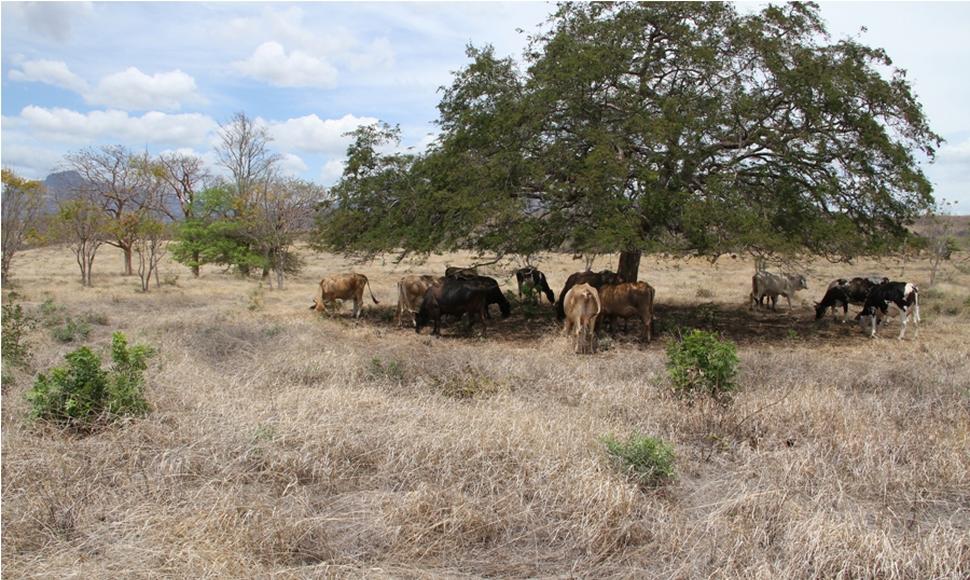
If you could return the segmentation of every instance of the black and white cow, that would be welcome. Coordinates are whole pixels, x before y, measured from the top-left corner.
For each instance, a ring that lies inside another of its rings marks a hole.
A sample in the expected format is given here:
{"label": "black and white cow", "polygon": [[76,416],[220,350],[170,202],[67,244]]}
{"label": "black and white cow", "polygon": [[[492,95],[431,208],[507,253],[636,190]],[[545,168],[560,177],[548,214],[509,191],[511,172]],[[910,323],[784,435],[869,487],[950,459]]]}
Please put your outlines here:
{"label": "black and white cow", "polygon": [[876,286],[871,289],[860,313],[857,318],[863,331],[868,331],[870,337],[875,337],[877,324],[881,322],[883,318],[889,315],[892,308],[901,312],[901,330],[898,339],[902,339],[906,330],[908,320],[912,318],[916,327],[914,338],[918,338],[920,320],[918,298],[918,289],[915,284],[907,282],[890,282]]}
{"label": "black and white cow", "polygon": [[843,307],[843,324],[847,320],[848,304],[863,305],[869,293],[873,287],[890,282],[889,278],[870,277],[866,278],[856,277],[849,280],[843,278],[835,280],[831,283],[821,301],[815,303],[816,313],[816,320],[821,319],[830,307],[835,318],[837,306]]}
{"label": "black and white cow", "polygon": [[544,293],[550,303],[555,303],[555,297],[554,293],[548,284],[544,273],[534,267],[528,266],[515,271],[515,275],[517,282],[519,298],[522,297],[525,284],[530,284],[535,291]]}

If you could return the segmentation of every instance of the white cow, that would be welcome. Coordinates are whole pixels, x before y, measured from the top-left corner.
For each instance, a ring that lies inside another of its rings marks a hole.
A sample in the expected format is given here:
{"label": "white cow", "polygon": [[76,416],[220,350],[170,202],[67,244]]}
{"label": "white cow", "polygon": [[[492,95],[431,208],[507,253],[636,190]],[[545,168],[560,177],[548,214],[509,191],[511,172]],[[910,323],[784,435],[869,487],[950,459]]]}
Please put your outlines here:
{"label": "white cow", "polygon": [[799,274],[776,274],[765,271],[758,271],[752,278],[751,309],[756,305],[760,307],[762,299],[766,297],[770,297],[772,311],[776,310],[776,306],[779,294],[783,296],[788,300],[789,311],[792,311],[791,297],[799,290],[808,288],[806,278]]}

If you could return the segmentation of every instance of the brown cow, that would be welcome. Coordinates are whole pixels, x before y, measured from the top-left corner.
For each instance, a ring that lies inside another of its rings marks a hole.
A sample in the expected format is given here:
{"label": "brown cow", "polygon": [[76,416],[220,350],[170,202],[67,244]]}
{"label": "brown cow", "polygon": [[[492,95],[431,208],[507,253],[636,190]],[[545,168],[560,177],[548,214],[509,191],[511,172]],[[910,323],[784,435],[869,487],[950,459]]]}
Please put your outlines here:
{"label": "brown cow", "polygon": [[353,299],[354,303],[353,310],[353,318],[359,318],[362,310],[364,288],[367,286],[374,303],[379,304],[370,287],[367,277],[361,274],[350,273],[336,275],[324,278],[320,281],[317,295],[314,299],[314,305],[309,308],[319,311],[325,311],[327,303],[339,299],[344,300]]}
{"label": "brown cow", "polygon": [[571,286],[563,301],[563,306],[565,313],[564,335],[575,335],[575,350],[576,354],[592,353],[596,352],[595,335],[595,326],[597,318],[601,311],[601,302],[596,288],[588,284],[582,283]]}
{"label": "brown cow", "polygon": [[601,319],[609,317],[618,317],[626,319],[633,317],[637,317],[644,323],[641,338],[649,342],[652,338],[653,305],[655,293],[655,289],[645,282],[631,282],[618,284],[606,284],[600,287],[599,294],[602,307]]}
{"label": "brown cow", "polygon": [[429,275],[409,275],[401,278],[398,284],[398,294],[397,321],[399,325],[403,325],[403,314],[406,311],[412,315],[412,325],[414,322],[414,318],[420,308],[427,289],[439,279]]}

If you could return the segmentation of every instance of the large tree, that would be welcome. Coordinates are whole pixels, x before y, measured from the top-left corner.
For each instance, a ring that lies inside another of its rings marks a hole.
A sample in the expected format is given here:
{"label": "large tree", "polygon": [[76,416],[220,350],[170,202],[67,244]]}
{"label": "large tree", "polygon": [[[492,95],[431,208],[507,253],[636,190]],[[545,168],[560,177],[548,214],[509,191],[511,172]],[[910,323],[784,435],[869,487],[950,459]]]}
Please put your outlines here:
{"label": "large tree", "polygon": [[147,212],[157,209],[161,183],[147,154],[138,154],[120,145],[83,149],[65,156],[68,163],[83,178],[74,194],[101,208],[108,218],[107,228],[108,236],[104,242],[119,248],[123,253],[123,273],[127,276],[134,275],[132,257],[134,244],[138,238],[139,225]]}
{"label": "large tree", "polygon": [[[621,275],[635,279],[640,252],[660,249],[713,257],[728,251],[760,254],[809,252],[837,259],[889,250],[908,235],[904,226],[932,203],[931,188],[918,163],[932,157],[941,140],[932,130],[904,75],[883,51],[850,39],[830,42],[816,4],[792,3],[743,14],[731,3],[571,3],[561,5],[525,51],[526,71],[520,72],[510,58],[497,58],[492,49],[468,49],[472,62],[458,73],[439,104],[442,136],[426,154],[408,160],[408,175],[394,178],[395,189],[381,189],[352,175],[350,164],[339,187],[343,196],[322,222],[321,241],[329,248],[346,251],[385,249],[428,251],[429,239],[436,249],[466,247],[501,253],[561,249],[587,253],[621,251]],[[377,211],[384,219],[378,224],[369,217]],[[356,221],[345,219],[354,214],[369,218]]]}

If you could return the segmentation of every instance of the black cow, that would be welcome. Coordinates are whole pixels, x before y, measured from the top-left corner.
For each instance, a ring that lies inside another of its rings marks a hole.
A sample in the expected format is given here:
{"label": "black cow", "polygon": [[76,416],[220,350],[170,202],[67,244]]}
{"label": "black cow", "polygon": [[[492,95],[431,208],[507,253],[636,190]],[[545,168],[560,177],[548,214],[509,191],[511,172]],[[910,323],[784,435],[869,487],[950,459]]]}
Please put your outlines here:
{"label": "black cow", "polygon": [[533,267],[529,266],[518,270],[515,273],[517,283],[519,298],[523,293],[523,284],[530,283],[534,289],[538,290],[545,294],[550,303],[555,302],[555,295],[549,286],[543,272]]}
{"label": "black cow", "polygon": [[870,291],[863,306],[863,310],[857,316],[860,326],[864,331],[868,328],[870,337],[875,337],[877,323],[889,314],[889,307],[893,307],[901,312],[901,330],[898,339],[903,338],[909,318],[913,318],[916,328],[914,338],[918,338],[920,320],[918,298],[918,289],[916,285],[908,282],[890,282],[873,287]]}
{"label": "black cow", "polygon": [[460,318],[464,314],[469,314],[469,330],[476,319],[483,325],[483,337],[486,329],[485,314],[487,308],[488,290],[482,285],[447,277],[427,289],[415,319],[415,327],[416,333],[420,333],[421,328],[433,321],[433,335],[440,336],[440,319],[443,314],[456,315]]}
{"label": "black cow", "polygon": [[569,276],[563,288],[560,293],[560,297],[555,306],[558,320],[561,321],[565,319],[565,314],[563,302],[565,294],[576,284],[585,283],[598,289],[605,284],[619,284],[625,281],[617,274],[608,270],[604,270],[600,272],[588,271],[575,273]]}
{"label": "black cow", "polygon": [[834,317],[837,306],[841,305],[843,309],[843,323],[846,323],[848,304],[863,305],[869,293],[874,286],[890,282],[888,278],[869,278],[857,277],[850,280],[842,279],[834,280],[829,286],[821,301],[815,303],[816,315],[816,320],[822,319],[827,309],[831,308]]}
{"label": "black cow", "polygon": [[503,318],[507,318],[510,314],[511,310],[511,306],[501,290],[497,281],[493,278],[474,274],[474,268],[456,268],[450,267],[446,269],[446,278],[450,279],[478,285],[487,291],[487,298],[485,312],[486,318],[490,319],[489,306],[492,304],[498,304]]}

